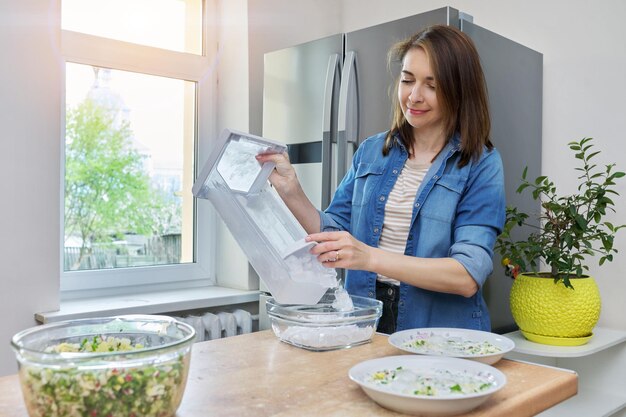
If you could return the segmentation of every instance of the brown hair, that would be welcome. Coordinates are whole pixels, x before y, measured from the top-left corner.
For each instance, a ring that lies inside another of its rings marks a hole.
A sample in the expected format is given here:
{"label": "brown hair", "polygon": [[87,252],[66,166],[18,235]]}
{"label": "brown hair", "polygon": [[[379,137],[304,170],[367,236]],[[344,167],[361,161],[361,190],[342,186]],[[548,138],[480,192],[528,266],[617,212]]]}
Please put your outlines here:
{"label": "brown hair", "polygon": [[[483,145],[492,150],[493,146],[489,138],[490,128],[490,120],[487,91],[478,53],[471,39],[457,28],[435,24],[396,44],[389,50],[389,65],[396,61],[402,62],[408,51],[414,48],[422,48],[429,58],[437,85],[436,93],[438,102],[442,109],[444,132],[449,140],[458,130],[461,140],[461,156],[459,167],[465,166],[472,159],[476,159],[482,154]],[[413,143],[412,128],[404,117],[397,95],[397,90],[400,77],[398,77],[395,86],[392,123],[383,148],[383,155],[387,155],[393,143],[393,136],[397,133],[407,150],[412,149]]]}

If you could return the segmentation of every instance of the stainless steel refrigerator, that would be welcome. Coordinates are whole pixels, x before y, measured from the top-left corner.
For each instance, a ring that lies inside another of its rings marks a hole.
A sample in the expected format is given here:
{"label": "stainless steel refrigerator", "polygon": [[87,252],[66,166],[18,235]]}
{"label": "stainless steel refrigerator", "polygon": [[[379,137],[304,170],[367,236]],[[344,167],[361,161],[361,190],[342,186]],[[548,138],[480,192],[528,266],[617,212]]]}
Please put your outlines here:
{"label": "stainless steel refrigerator", "polygon": [[[492,140],[504,159],[507,204],[517,206],[527,212],[538,210],[538,203],[515,192],[524,167],[528,166],[529,178],[539,175],[541,163],[542,111],[542,54],[478,26],[472,22],[472,17],[447,7],[351,32],[339,34],[266,54],[264,58],[263,137],[288,143],[290,158],[308,196],[316,207],[323,209],[327,207],[334,191],[346,172],[353,154],[361,141],[372,135],[389,129],[391,113],[391,95],[396,94],[392,87],[401,67],[388,68],[386,55],[391,45],[431,24],[444,24],[458,27],[473,39],[480,55],[488,87],[492,122]],[[504,275],[499,256],[494,255],[494,272],[482,289],[491,314],[493,331],[501,333],[515,329],[508,302],[511,280]],[[261,296],[260,312],[265,311],[265,296]],[[265,327],[263,319],[260,326]]]}

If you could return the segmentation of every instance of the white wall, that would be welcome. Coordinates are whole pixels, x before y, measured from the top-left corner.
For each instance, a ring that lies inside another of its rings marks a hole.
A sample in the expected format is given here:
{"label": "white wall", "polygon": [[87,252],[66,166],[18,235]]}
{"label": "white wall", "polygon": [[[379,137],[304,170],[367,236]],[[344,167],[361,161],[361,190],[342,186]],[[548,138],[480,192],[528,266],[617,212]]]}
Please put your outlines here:
{"label": "white wall", "polygon": [[18,2],[0,1],[0,168],[0,366],[0,375],[17,371],[15,358],[9,344],[12,335],[18,331],[35,325],[34,316],[35,311],[55,310],[58,305],[60,258],[60,200],[59,185],[60,173],[59,158],[49,157],[60,153],[61,62],[59,56],[59,30],[54,23],[61,20],[50,18],[60,10],[55,1],[23,0]]}
{"label": "white wall", "polygon": [[[248,44],[247,40],[248,36],[247,4],[246,0],[218,0],[218,7],[219,20],[218,27],[218,37],[219,41],[217,65],[218,77],[218,93],[216,110],[217,132],[221,132],[224,128],[228,128],[242,131],[248,131],[249,113],[244,111],[249,89],[247,77],[248,59],[247,54]],[[218,260],[228,259],[228,262],[218,262],[216,270],[217,285],[223,285],[227,279],[232,287],[240,289],[258,289],[258,278],[248,275],[248,264],[244,254],[222,221],[218,219],[217,232],[219,243],[216,248]],[[207,200],[201,204],[210,204]]]}
{"label": "white wall", "polygon": [[249,40],[249,66],[250,133],[261,134],[262,130],[262,97],[263,75],[263,53],[283,48],[341,32],[341,2],[334,0],[248,0]]}

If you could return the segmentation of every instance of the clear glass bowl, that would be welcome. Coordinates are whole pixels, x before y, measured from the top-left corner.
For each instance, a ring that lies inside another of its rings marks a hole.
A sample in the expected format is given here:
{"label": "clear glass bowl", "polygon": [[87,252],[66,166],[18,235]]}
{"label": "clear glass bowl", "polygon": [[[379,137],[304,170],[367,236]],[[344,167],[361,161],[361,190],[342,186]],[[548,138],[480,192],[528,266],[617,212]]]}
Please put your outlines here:
{"label": "clear glass bowl", "polygon": [[375,299],[350,295],[354,308],[348,311],[340,311],[333,307],[334,293],[330,290],[322,298],[318,304],[312,305],[280,305],[272,298],[267,300],[266,307],[273,331],[278,338],[282,341],[301,348],[314,351],[323,351],[347,348],[370,342],[382,313],[382,302]]}
{"label": "clear glass bowl", "polygon": [[[23,395],[30,416],[65,417],[169,417],[175,414],[183,395],[187,378],[192,345],[195,338],[195,330],[190,326],[169,317],[148,315],[123,316],[66,321],[37,326],[18,333],[13,337],[11,343],[17,358]],[[94,344],[94,336],[110,341],[99,344],[103,352],[75,352],[76,348],[82,344]],[[119,343],[133,349],[124,351],[116,350]],[[60,351],[60,345],[72,351]]]}

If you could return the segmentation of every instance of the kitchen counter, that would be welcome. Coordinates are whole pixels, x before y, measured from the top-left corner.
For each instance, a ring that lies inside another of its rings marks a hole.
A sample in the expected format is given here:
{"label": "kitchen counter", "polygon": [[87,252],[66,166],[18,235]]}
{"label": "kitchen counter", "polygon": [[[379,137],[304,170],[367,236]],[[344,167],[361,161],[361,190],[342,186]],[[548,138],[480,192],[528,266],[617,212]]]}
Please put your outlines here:
{"label": "kitchen counter", "polygon": [[[194,344],[189,377],[185,394],[176,417],[203,417],[210,415],[245,417],[328,416],[394,416],[400,414],[382,408],[368,398],[358,385],[349,379],[348,370],[354,365],[365,360],[385,356],[406,354],[387,343],[387,336],[376,334],[371,343],[349,349],[324,352],[310,352],[281,342],[269,330]],[[577,394],[578,377],[573,371],[503,359],[494,366],[506,374],[509,383],[485,403],[465,416],[532,416]],[[17,374],[0,378],[0,417],[27,417]]]}

